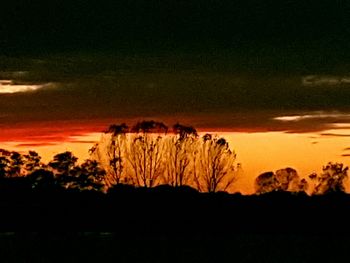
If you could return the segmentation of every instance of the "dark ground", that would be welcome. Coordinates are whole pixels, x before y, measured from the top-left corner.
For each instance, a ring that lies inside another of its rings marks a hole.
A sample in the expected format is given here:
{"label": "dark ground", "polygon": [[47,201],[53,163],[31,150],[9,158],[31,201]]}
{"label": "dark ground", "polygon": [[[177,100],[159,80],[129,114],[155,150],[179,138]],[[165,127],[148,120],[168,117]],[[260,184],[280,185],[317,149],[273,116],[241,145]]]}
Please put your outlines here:
{"label": "dark ground", "polygon": [[89,192],[47,191],[33,191],[25,187],[21,189],[2,189],[0,196],[1,215],[0,220],[1,233],[0,246],[1,262],[222,262],[306,262],[322,260],[326,262],[336,262],[347,259],[349,241],[349,217],[347,210],[350,205],[350,197],[345,194],[336,194],[314,197],[284,193],[275,193],[257,196],[229,195],[225,193],[207,194],[200,194],[189,188],[176,189],[164,186],[150,190],[120,187],[107,195]]}

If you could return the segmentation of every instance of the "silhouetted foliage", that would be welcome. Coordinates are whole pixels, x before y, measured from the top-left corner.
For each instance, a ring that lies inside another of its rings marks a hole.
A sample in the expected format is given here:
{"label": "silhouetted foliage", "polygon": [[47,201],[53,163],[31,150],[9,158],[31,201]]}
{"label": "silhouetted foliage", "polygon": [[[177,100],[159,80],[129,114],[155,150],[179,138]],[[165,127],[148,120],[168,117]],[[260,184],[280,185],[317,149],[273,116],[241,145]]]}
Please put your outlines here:
{"label": "silhouetted foliage", "polygon": [[179,139],[186,139],[188,137],[198,137],[198,135],[196,129],[191,126],[185,126],[178,123],[173,126],[173,131],[174,133],[179,135]]}
{"label": "silhouetted foliage", "polygon": [[5,149],[0,149],[0,178],[11,177],[18,177],[25,176],[31,173],[37,169],[39,169],[44,166],[41,162],[41,157],[35,152],[30,150],[28,154],[23,155],[17,152],[4,150]]}
{"label": "silhouetted foliage", "polygon": [[7,176],[9,168],[10,163],[9,159],[4,156],[0,156],[0,178],[3,178]]}
{"label": "silhouetted foliage", "polygon": [[49,162],[48,166],[57,171],[58,174],[68,174],[70,170],[74,167],[78,159],[79,158],[75,157],[72,153],[67,151],[68,152],[61,153],[54,156],[52,161]]}
{"label": "silhouetted foliage", "polygon": [[55,179],[55,177],[52,171],[50,171],[43,169],[39,169],[28,175],[28,178],[31,184],[33,189],[42,190],[49,190],[56,189],[60,187],[61,187]]}
{"label": "silhouetted foliage", "polygon": [[111,125],[107,131],[106,133],[111,133],[115,136],[121,134],[125,134],[129,132],[129,127],[124,123],[123,123],[119,125]]}
{"label": "silhouetted foliage", "polygon": [[97,161],[90,160],[86,160],[84,163],[79,166],[75,167],[71,173],[72,177],[73,175],[73,180],[71,180],[72,185],[71,183],[70,188],[75,188],[81,190],[96,190],[98,191],[103,189],[104,187],[104,183],[106,172],[101,168],[100,167]]}
{"label": "silhouetted foliage", "polygon": [[271,192],[277,190],[278,190],[278,182],[274,173],[272,172],[265,172],[257,177],[255,181],[255,187],[256,193],[261,194]]}
{"label": "silhouetted foliage", "polygon": [[168,130],[168,128],[164,123],[151,120],[152,121],[145,121],[139,122],[134,126],[132,127],[131,132],[140,133],[164,133],[166,134]]}
{"label": "silhouetted foliage", "polygon": [[305,178],[303,178],[298,185],[298,187],[297,191],[300,192],[304,192],[306,193],[309,187],[309,184]]}
{"label": "silhouetted foliage", "polygon": [[340,163],[329,163],[323,167],[323,172],[319,175],[314,175],[309,176],[310,178],[311,179],[316,181],[315,189],[313,194],[319,195],[320,194],[325,194],[333,192],[345,192],[344,181],[348,176],[347,171],[348,173],[348,167],[344,167],[344,165]]}
{"label": "silhouetted foliage", "polygon": [[19,177],[23,174],[21,174],[21,169],[24,163],[23,156],[20,154],[16,152],[11,152],[9,167],[8,174],[9,177]]}
{"label": "silhouetted foliage", "polygon": [[29,153],[24,155],[23,154],[24,160],[24,164],[26,172],[27,175],[39,169],[41,169],[45,166],[44,165],[41,161],[41,156],[40,158],[39,154],[34,151],[29,151]]}
{"label": "silhouetted foliage", "polygon": [[75,166],[78,159],[78,158],[74,156],[71,152],[67,151],[66,152],[58,154],[54,156],[52,161],[50,161],[48,165],[53,171],[57,179],[62,186],[67,187],[71,184],[74,179],[73,180],[72,172],[73,174],[77,171],[75,171]]}
{"label": "silhouetted foliage", "polygon": [[275,173],[271,172],[267,172],[260,175],[256,178],[255,183],[255,189],[257,194],[261,194],[270,192],[275,191],[288,191],[293,192],[306,191],[308,186],[305,179],[301,180],[298,175],[296,170],[288,167],[283,169],[277,170]]}
{"label": "silhouetted foliage", "polygon": [[[178,123],[173,126],[173,133],[167,134],[167,126],[160,122],[150,121],[138,122],[130,131],[126,124],[116,125],[111,125],[102,137],[100,142],[91,149],[91,159],[78,165],[78,158],[68,151],[56,154],[48,164],[41,163],[41,158],[36,152],[30,151],[26,154],[0,149],[0,179],[26,177],[30,183],[33,189],[60,189],[93,190],[107,192],[110,187],[114,189],[121,184],[127,184],[137,187],[151,188],[160,185],[168,185],[172,187],[192,187],[201,192],[222,192],[227,191],[237,178],[236,162],[236,155],[230,148],[226,139],[210,134],[204,134],[201,138],[193,127],[182,125]],[[307,192],[318,195],[333,192],[345,192],[344,181],[347,177],[348,167],[338,163],[330,163],[323,167],[323,171],[320,175],[314,174],[309,176],[310,181],[314,183],[313,191],[308,191],[310,182],[306,178],[300,179],[296,171],[291,168],[280,169],[275,172],[266,172],[257,177],[255,183],[256,193],[260,194],[278,191],[283,192]]]}

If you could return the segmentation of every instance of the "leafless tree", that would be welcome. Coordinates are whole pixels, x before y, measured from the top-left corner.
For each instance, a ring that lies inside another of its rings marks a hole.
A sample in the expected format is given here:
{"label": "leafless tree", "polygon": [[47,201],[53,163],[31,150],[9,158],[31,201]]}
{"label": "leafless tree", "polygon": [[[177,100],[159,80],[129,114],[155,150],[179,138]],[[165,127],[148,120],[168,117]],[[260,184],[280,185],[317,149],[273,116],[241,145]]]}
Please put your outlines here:
{"label": "leafless tree", "polygon": [[134,126],[132,130],[135,133],[131,134],[131,141],[128,145],[127,154],[127,159],[133,174],[133,181],[135,185],[145,187],[153,187],[160,183],[162,175],[165,171],[165,162],[163,154],[165,145],[164,143],[164,139],[161,135],[163,132],[164,136],[167,132],[167,127],[162,123],[151,121],[144,121],[146,122],[141,122]]}
{"label": "leafless tree", "polygon": [[106,167],[107,174],[105,177],[105,182],[109,187],[113,185],[119,184],[125,181],[124,164],[126,141],[126,136],[129,130],[127,125],[124,123],[120,125],[111,125],[105,133],[108,137],[108,139],[96,145],[90,149],[90,153],[93,159],[97,161],[102,164],[105,163]]}
{"label": "leafless tree", "polygon": [[195,150],[196,140],[198,139],[198,135],[195,129],[192,127],[185,126],[180,124],[173,125],[174,136],[169,136],[166,141],[166,145],[165,154],[167,157],[166,163],[165,182],[166,183],[176,187],[185,185],[189,185],[193,184],[194,178],[193,170],[191,166],[192,158]]}
{"label": "leafless tree", "polygon": [[101,140],[91,151],[93,159],[98,161],[103,164],[108,176],[113,179],[109,186],[120,183],[129,183],[141,187],[153,187],[159,184],[164,183],[174,186],[179,186],[188,185],[196,187],[201,191],[215,192],[218,191],[226,191],[232,184],[236,178],[235,165],[236,154],[230,150],[228,143],[224,138],[220,138],[207,134],[200,139],[194,127],[177,124],[173,126],[173,133],[168,135],[168,129],[166,125],[160,122],[150,121],[145,121],[138,123],[129,130],[125,124],[112,126],[101,138]]}
{"label": "leafless tree", "polygon": [[232,151],[230,149],[228,142],[223,138],[207,134],[204,135],[199,143],[196,153],[195,160],[195,178],[197,185],[199,191],[213,192],[222,191],[226,191],[236,179],[235,166],[236,154]]}

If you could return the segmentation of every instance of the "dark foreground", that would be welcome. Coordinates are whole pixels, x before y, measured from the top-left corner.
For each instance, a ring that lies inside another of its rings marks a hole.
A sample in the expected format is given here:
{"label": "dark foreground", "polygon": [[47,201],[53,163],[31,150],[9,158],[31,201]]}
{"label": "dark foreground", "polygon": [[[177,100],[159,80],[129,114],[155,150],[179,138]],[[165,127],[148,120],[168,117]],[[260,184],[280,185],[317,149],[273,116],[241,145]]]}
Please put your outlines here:
{"label": "dark foreground", "polygon": [[1,233],[0,244],[1,262],[222,262],[308,262],[320,259],[332,262],[348,259],[349,236],[350,232],[349,223],[350,196],[343,194],[332,194],[323,196],[311,197],[302,194],[276,193],[254,196],[229,195],[225,193],[201,194],[189,188],[176,189],[163,186],[150,190],[119,187],[107,195],[94,192],[54,191],[34,191],[27,189],[2,189],[0,196],[1,215],[0,220]]}

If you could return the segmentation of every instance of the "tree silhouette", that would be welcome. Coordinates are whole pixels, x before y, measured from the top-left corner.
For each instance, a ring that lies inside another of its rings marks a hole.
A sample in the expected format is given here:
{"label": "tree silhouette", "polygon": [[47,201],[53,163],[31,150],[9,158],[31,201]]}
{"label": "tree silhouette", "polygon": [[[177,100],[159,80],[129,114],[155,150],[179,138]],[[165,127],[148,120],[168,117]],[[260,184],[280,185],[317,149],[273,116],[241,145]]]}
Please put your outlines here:
{"label": "tree silhouette", "polygon": [[295,169],[287,167],[287,168],[277,170],[275,173],[271,172],[266,172],[258,176],[255,181],[255,189],[257,194],[261,194],[270,192],[275,191],[287,191],[294,192],[305,191],[307,188],[307,183],[305,179],[301,180],[300,179]]}
{"label": "tree silhouette", "polygon": [[40,169],[44,168],[45,165],[41,162],[41,158],[38,153],[37,153],[34,151],[29,151],[28,154],[23,155],[24,159],[24,165],[25,173],[26,175],[30,174],[35,171]]}
{"label": "tree silhouette", "polygon": [[178,135],[180,140],[181,140],[185,139],[189,137],[193,137],[197,138],[198,136],[196,129],[191,126],[185,126],[178,123],[173,126],[173,132]]}
{"label": "tree silhouette", "polygon": [[278,186],[280,190],[285,191],[296,191],[298,188],[300,181],[299,175],[295,169],[288,167],[286,168],[277,170],[275,173],[276,178],[278,182],[279,186]]}
{"label": "tree silhouette", "polygon": [[33,189],[40,190],[46,190],[46,191],[54,189],[58,189],[62,185],[59,185],[52,171],[44,170],[46,169],[39,169],[32,172],[32,173],[28,175],[28,178],[31,184]]}
{"label": "tree silhouette", "polygon": [[235,166],[236,154],[230,150],[228,142],[223,138],[216,137],[206,133],[199,142],[198,149],[194,154],[195,160],[194,175],[196,182],[199,191],[215,192],[220,191],[226,191],[236,179]]}
{"label": "tree silhouette", "polygon": [[71,152],[67,151],[63,153],[60,153],[54,156],[52,161],[50,161],[48,165],[52,170],[60,184],[65,187],[69,187],[69,186],[72,182],[73,178],[71,173],[75,167],[76,161],[77,163],[78,158],[74,156]]}
{"label": "tree silhouette", "polygon": [[19,177],[22,175],[21,172],[22,167],[24,163],[23,156],[17,152],[11,152],[10,161],[9,166],[8,177]]}
{"label": "tree silhouette", "polygon": [[138,122],[136,125],[132,127],[131,132],[138,133],[145,133],[143,134],[151,133],[166,134],[168,130],[168,128],[164,123],[151,120],[152,121],[146,121]]}
{"label": "tree silhouette", "polygon": [[[129,130],[125,124],[119,125],[112,125],[101,138],[100,142],[95,145],[91,150],[92,158],[102,163],[107,172],[107,177],[113,177],[116,185],[120,182],[129,183],[139,187],[153,187],[162,183],[168,184],[174,186],[180,186],[187,185],[196,187],[201,191],[208,191],[212,192],[221,191],[226,191],[236,178],[235,163],[236,154],[231,151],[227,142],[224,138],[220,138],[207,134],[200,139],[195,129],[190,126],[185,126],[178,123],[173,126],[173,133],[167,134],[168,130],[167,126],[161,122],[149,121],[139,122]],[[108,184],[109,187],[114,184]]]}
{"label": "tree silhouette", "polygon": [[90,152],[94,159],[100,163],[107,162],[107,173],[105,179],[106,184],[110,187],[110,186],[115,185],[121,183],[124,178],[125,180],[124,171],[124,159],[126,143],[126,135],[128,132],[128,126],[124,123],[120,125],[111,125],[105,133],[110,135],[110,137],[104,145],[103,144],[97,145],[90,150]]}
{"label": "tree silhouette", "polygon": [[345,192],[344,181],[348,176],[347,171],[348,173],[348,167],[343,167],[345,166],[341,163],[330,163],[323,167],[323,171],[320,175],[312,174],[309,178],[316,181],[316,185],[313,194],[319,195],[321,194],[325,194],[333,192]]}
{"label": "tree silhouette", "polygon": [[194,178],[193,179],[194,173],[190,166],[193,156],[195,149],[196,141],[198,136],[197,132],[193,127],[187,126],[182,125],[177,123],[173,127],[173,131],[176,136],[171,136],[167,138],[166,150],[165,154],[167,159],[166,163],[165,182],[166,183],[176,187],[179,186],[189,185],[193,184]]}
{"label": "tree silhouette", "polygon": [[262,174],[261,174],[256,178],[255,183],[255,189],[257,194],[261,194],[270,192],[275,191],[279,189],[279,184],[274,173],[272,172],[266,172]]}
{"label": "tree silhouette", "polygon": [[0,156],[0,178],[4,178],[7,177],[9,168],[10,162],[5,156]]}
{"label": "tree silhouette", "polygon": [[5,177],[18,177],[23,176],[25,175],[24,170],[25,159],[20,153],[13,151],[9,151],[2,149],[0,149],[0,177],[4,178]]}
{"label": "tree silhouette", "polygon": [[304,177],[301,181],[300,179],[300,182],[299,182],[297,191],[300,192],[304,192],[306,193],[308,191],[309,185],[306,179]]}
{"label": "tree silhouette", "polygon": [[73,188],[81,190],[94,190],[98,191],[103,189],[104,187],[104,183],[106,172],[101,168],[100,167],[97,161],[91,160],[87,160],[82,164],[72,169],[71,174],[72,178],[70,182],[71,182],[70,188]]}
{"label": "tree silhouette", "polygon": [[128,153],[128,159],[133,169],[134,174],[133,178],[134,182],[137,186],[152,187],[159,183],[158,180],[161,176],[163,171],[161,155],[162,150],[162,146],[161,142],[162,138],[158,135],[156,138],[152,138],[148,135],[145,134],[135,138],[133,143],[130,146]]}
{"label": "tree silhouette", "polygon": [[159,122],[147,121],[137,123],[132,129],[133,134],[131,143],[128,144],[127,155],[127,159],[131,167],[133,181],[136,186],[153,187],[160,183],[160,179],[165,171],[164,162],[162,155],[164,152],[164,146],[165,146],[162,134],[166,134],[168,129],[166,125]]}
{"label": "tree silhouette", "polygon": [[37,153],[33,151],[29,151],[29,153],[24,155],[14,151],[8,151],[0,148],[0,178],[11,177],[19,177],[28,175],[34,171],[43,167],[43,165],[41,162],[41,157]]}

